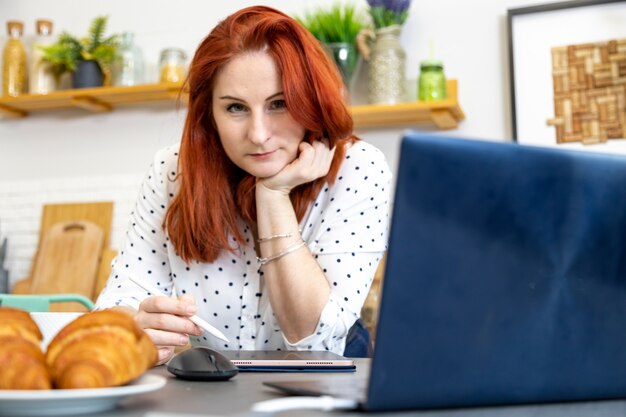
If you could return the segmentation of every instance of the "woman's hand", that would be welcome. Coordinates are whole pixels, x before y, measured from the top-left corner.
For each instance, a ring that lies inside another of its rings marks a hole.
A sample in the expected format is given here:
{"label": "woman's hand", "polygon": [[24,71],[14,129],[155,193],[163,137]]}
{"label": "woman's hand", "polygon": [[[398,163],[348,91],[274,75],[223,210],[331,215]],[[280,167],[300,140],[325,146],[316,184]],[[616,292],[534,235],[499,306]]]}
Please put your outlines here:
{"label": "woman's hand", "polygon": [[310,182],[324,176],[328,173],[335,152],[335,148],[329,149],[327,141],[323,140],[316,140],[311,144],[304,141],[300,143],[298,157],[275,175],[271,177],[261,179],[257,182],[257,186],[261,186],[271,191],[278,191],[286,195],[296,186]]}
{"label": "woman's hand", "polygon": [[195,301],[191,296],[183,295],[177,300],[173,298],[162,296],[151,296],[142,301],[135,316],[136,323],[147,333],[158,349],[158,365],[166,362],[173,354],[176,346],[185,346],[189,341],[189,335],[200,336],[204,331],[188,319],[196,313]]}

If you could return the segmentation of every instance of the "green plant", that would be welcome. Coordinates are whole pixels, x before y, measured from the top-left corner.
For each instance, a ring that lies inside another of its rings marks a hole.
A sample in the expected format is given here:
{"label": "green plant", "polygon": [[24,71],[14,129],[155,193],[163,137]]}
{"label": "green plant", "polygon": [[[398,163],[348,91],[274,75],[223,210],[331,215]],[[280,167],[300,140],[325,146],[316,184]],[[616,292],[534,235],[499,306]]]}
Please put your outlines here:
{"label": "green plant", "polygon": [[103,71],[107,70],[115,59],[118,42],[118,36],[117,34],[104,38],[108,16],[96,16],[89,27],[88,35],[82,38],[78,38],[66,32],[61,33],[56,43],[46,46],[41,47],[43,54],[43,59],[51,63],[54,73],[58,75],[68,71],[71,72],[76,71],[79,60],[92,60],[97,62]]}
{"label": "green plant", "polygon": [[360,11],[357,11],[353,4],[344,4],[336,3],[329,9],[318,8],[313,12],[308,12],[301,18],[295,18],[316,37],[320,41],[326,43],[332,43],[345,42],[354,44],[356,40],[357,35],[366,24],[366,19]]}

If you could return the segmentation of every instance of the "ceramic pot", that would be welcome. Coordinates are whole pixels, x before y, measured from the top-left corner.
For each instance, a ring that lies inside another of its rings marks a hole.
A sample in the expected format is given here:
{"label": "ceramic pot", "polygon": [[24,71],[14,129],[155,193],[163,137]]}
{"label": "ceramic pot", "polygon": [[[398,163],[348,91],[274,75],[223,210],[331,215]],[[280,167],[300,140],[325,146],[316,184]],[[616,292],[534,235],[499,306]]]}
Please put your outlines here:
{"label": "ceramic pot", "polygon": [[375,30],[365,30],[360,33],[358,39],[359,49],[365,60],[369,61],[368,82],[368,101],[373,104],[393,104],[405,101],[405,68],[406,54],[400,43],[401,26],[393,25]]}
{"label": "ceramic pot", "polygon": [[104,78],[102,70],[97,62],[92,60],[80,60],[76,70],[72,76],[72,87],[76,89],[81,88],[98,87],[103,85]]}

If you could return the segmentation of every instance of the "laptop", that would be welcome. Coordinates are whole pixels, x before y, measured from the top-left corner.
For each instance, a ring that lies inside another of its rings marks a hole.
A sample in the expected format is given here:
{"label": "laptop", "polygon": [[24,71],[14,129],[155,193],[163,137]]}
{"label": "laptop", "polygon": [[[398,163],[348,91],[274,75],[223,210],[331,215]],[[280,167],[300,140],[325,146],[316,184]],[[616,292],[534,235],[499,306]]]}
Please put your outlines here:
{"label": "laptop", "polygon": [[[423,409],[601,399],[626,398],[626,157],[421,134],[407,132],[402,143],[376,343],[365,393],[360,393],[362,407],[369,410]],[[303,390],[302,382],[271,384],[286,391],[312,394],[314,390]],[[325,381],[321,394],[345,397],[359,394],[341,394],[341,384],[331,387],[332,381]]]}

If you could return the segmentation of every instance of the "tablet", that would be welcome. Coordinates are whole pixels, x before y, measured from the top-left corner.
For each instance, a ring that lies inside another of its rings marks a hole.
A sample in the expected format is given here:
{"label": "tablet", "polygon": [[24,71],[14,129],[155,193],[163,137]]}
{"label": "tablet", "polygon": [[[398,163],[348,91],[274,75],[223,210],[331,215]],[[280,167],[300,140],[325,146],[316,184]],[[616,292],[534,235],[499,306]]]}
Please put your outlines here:
{"label": "tablet", "polygon": [[350,372],[355,371],[356,368],[353,360],[331,352],[325,351],[219,351],[242,371],[271,371],[286,372],[290,371],[299,372],[318,372],[339,371]]}

